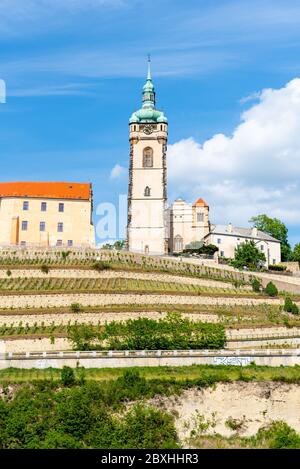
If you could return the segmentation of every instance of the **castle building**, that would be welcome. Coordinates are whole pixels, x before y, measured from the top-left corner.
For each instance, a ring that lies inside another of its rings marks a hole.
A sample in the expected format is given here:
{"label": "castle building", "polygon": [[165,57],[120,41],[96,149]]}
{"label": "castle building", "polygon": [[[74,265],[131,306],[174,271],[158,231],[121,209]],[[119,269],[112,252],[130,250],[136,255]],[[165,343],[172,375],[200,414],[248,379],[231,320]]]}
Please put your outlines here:
{"label": "castle building", "polygon": [[181,199],[175,200],[171,206],[167,208],[167,161],[166,157],[168,130],[168,121],[164,113],[156,109],[156,95],[151,76],[150,61],[148,59],[148,72],[142,95],[142,107],[131,115],[129,122],[130,157],[129,166],[127,239],[128,251],[146,254],[163,255],[182,252],[186,248],[193,243],[216,245],[219,249],[216,257],[224,257],[233,258],[236,247],[242,242],[252,239],[265,254],[267,265],[280,262],[280,242],[266,234],[250,228],[225,227],[220,225],[211,225],[209,219],[209,206],[201,197],[192,205]]}
{"label": "castle building", "polygon": [[212,224],[209,233],[205,236],[204,240],[206,244],[212,244],[218,247],[219,251],[218,252],[219,257],[234,258],[235,250],[239,245],[248,241],[254,241],[256,247],[264,253],[266,260],[264,264],[267,266],[271,264],[278,264],[281,260],[281,250],[280,241],[266,233],[259,230],[256,227],[250,228],[235,227],[230,223],[227,225],[218,225]]}
{"label": "castle building", "polygon": [[168,216],[170,229],[169,230],[169,252],[182,252],[190,243],[202,241],[209,232],[209,206],[200,197],[192,206],[180,198],[174,201],[174,202],[168,210],[169,214]]}
{"label": "castle building", "polygon": [[127,246],[130,251],[140,253],[159,255],[168,254],[168,240],[166,216],[167,186],[166,153],[167,147],[168,121],[163,112],[156,109],[156,95],[152,80],[149,59],[147,79],[143,88],[142,99],[142,108],[132,114],[129,121],[130,160],[129,165],[128,206],[127,241]]}
{"label": "castle building", "polygon": [[95,247],[95,236],[92,218],[92,189],[91,184],[60,182],[9,182],[0,184],[0,247],[13,245],[18,246],[37,246],[50,247],[54,246],[79,247]]}

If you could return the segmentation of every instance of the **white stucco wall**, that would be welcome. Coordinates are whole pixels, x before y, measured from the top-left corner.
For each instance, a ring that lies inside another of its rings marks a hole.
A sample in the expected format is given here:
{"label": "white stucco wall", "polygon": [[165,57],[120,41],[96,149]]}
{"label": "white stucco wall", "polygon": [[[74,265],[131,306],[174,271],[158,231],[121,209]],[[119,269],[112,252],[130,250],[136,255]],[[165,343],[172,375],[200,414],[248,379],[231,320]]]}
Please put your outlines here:
{"label": "white stucco wall", "polygon": [[255,243],[258,248],[265,254],[266,258],[266,264],[276,264],[280,263],[281,258],[280,247],[280,242],[267,241],[256,237],[248,238],[250,237],[237,236],[230,234],[223,234],[211,233],[206,239],[206,244],[212,244],[216,245],[219,249],[219,253],[220,257],[234,258],[235,248],[242,243],[243,243],[252,239]]}

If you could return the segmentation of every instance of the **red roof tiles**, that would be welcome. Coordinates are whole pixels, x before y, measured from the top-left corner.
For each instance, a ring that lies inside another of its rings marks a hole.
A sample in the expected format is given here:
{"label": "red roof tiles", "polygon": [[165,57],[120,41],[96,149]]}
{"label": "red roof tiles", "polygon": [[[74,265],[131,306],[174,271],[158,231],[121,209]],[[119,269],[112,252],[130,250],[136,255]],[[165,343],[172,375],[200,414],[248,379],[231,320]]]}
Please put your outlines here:
{"label": "red roof tiles", "polygon": [[57,182],[7,182],[3,183],[0,183],[0,197],[23,197],[38,198],[61,199],[71,199],[90,200],[91,196],[91,185],[87,183]]}
{"label": "red roof tiles", "polygon": [[202,198],[199,198],[194,204],[193,206],[197,206],[198,205],[206,207],[208,207],[208,206],[205,201],[204,202]]}

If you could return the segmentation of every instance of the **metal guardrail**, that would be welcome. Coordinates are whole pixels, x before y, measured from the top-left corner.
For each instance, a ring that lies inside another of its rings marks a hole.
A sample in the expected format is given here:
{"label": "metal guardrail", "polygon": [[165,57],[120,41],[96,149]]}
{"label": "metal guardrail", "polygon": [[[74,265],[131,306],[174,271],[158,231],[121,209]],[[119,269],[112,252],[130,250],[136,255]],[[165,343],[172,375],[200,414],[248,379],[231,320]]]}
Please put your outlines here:
{"label": "metal guardrail", "polygon": [[225,341],[246,341],[259,340],[278,339],[293,338],[295,339],[300,338],[300,331],[296,333],[292,331],[288,331],[281,334],[277,333],[272,333],[260,335],[253,336],[249,335],[230,335],[229,334]]}
{"label": "metal guardrail", "polygon": [[291,350],[283,349],[273,349],[231,350],[146,350],[124,351],[86,351],[34,352],[10,352],[0,354],[0,360],[19,360],[42,359],[64,359],[68,358],[74,359],[87,358],[91,359],[96,358],[104,358],[108,359],[117,358],[165,358],[170,357],[174,358],[187,357],[222,357],[277,356],[300,356],[300,348]]}

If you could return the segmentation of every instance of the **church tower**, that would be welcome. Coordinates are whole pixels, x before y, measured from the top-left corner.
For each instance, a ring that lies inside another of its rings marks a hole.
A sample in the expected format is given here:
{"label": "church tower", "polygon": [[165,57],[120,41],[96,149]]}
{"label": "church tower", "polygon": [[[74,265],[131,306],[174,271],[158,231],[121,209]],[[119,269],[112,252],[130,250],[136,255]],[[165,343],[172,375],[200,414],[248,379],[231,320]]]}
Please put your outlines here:
{"label": "church tower", "polygon": [[149,57],[147,79],[143,88],[142,99],[142,108],[133,113],[129,121],[130,139],[129,183],[128,194],[128,209],[127,244],[129,251],[147,254],[162,255],[167,254],[168,248],[166,213],[167,189],[166,160],[168,122],[163,112],[156,109],[156,96],[151,74]]}

